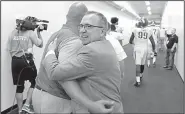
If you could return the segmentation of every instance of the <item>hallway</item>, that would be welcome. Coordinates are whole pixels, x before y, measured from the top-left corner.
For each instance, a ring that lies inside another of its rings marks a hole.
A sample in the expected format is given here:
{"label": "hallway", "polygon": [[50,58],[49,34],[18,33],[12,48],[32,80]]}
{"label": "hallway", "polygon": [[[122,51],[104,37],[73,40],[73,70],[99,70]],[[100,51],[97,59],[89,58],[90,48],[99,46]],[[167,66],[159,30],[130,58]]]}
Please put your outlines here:
{"label": "hallway", "polygon": [[[158,55],[156,68],[154,68],[150,67],[149,70],[146,66],[145,69],[143,83],[140,88],[134,88],[133,84],[135,80],[135,71],[134,60],[132,56],[133,47],[129,44],[128,43],[125,47],[124,45],[125,52],[126,52],[128,57],[126,58],[125,65],[126,65],[125,70],[125,76],[123,80],[123,82],[121,86],[121,96],[122,94],[124,112],[127,113],[170,113],[175,114],[173,113],[179,114],[183,113],[183,82],[176,69],[169,71],[162,68],[164,61],[163,56],[164,58],[164,53],[160,52]],[[16,113],[18,109],[14,109],[11,113]]]}
{"label": "hallway", "polygon": [[121,86],[121,91],[123,102],[124,112],[127,113],[183,113],[183,82],[176,69],[174,69],[171,71],[166,70],[162,68],[164,64],[164,53],[160,52],[159,54],[158,52],[158,57],[156,63],[156,68],[151,67],[149,68],[145,67],[143,82],[143,86],[142,84],[140,88],[135,88],[135,86],[133,86],[133,84],[135,80],[135,69],[134,60],[132,56],[133,49],[131,45],[129,44],[125,46],[124,45],[125,53],[126,51],[128,57],[126,58],[125,65],[125,76],[123,80],[123,82]]}
{"label": "hallway", "polygon": [[[154,113],[173,114],[181,114],[185,111],[183,95],[185,99],[184,82],[184,13],[184,1],[79,1],[85,4],[89,11],[94,11],[102,13],[106,17],[108,22],[111,23],[111,18],[116,16],[119,20],[118,27],[124,36],[124,40],[126,39],[128,41],[136,24],[142,16],[148,19],[148,27],[154,26],[151,24],[155,24],[155,26],[160,28],[160,37],[166,37],[167,32],[170,35],[173,28],[177,29],[175,34],[178,36],[177,50],[175,60],[175,67],[172,71],[166,70],[163,67],[165,61],[164,57],[166,53],[162,52],[158,53],[157,62],[156,68],[149,68],[145,67],[143,82],[140,88],[136,88],[133,84],[135,81],[136,75],[134,60],[133,55],[132,57],[133,47],[129,44],[123,47],[128,56],[125,60],[125,75],[121,85],[121,93],[123,104],[124,112],[127,114],[133,114],[137,113],[142,114]],[[22,1],[16,2],[12,1],[2,1],[1,4],[2,9],[1,18],[2,25],[1,34],[2,32],[1,41],[1,67],[1,105],[1,113],[7,114],[6,113],[10,112],[11,107],[13,107],[11,113],[17,113],[17,102],[15,99],[16,87],[13,83],[12,74],[12,58],[7,48],[11,32],[13,30],[16,28],[16,21],[20,17],[32,16],[40,20],[48,20],[49,23],[42,22],[38,22],[37,25],[43,24],[47,24],[47,30],[42,31],[41,35],[43,39],[43,48],[39,48],[35,45],[33,48],[34,61],[38,72],[39,70],[43,52],[46,44],[49,38],[54,32],[58,31],[67,20],[66,16],[70,7],[72,3],[76,2],[78,1],[41,1],[37,2],[33,1]],[[27,96],[27,92],[30,86],[29,80],[25,84],[25,89],[23,93],[23,99],[25,100]],[[21,18],[20,22],[24,22]]]}

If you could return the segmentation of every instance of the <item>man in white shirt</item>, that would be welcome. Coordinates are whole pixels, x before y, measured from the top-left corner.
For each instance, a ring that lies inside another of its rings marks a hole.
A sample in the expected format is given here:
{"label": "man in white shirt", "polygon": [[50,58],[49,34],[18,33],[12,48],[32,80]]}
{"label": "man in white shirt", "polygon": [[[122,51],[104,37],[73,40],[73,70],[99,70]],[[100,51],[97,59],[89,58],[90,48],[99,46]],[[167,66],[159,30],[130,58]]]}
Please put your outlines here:
{"label": "man in white shirt", "polygon": [[160,33],[159,46],[159,51],[164,51],[165,46],[164,43],[165,39],[166,41],[165,28],[161,28],[163,29],[160,29]]}

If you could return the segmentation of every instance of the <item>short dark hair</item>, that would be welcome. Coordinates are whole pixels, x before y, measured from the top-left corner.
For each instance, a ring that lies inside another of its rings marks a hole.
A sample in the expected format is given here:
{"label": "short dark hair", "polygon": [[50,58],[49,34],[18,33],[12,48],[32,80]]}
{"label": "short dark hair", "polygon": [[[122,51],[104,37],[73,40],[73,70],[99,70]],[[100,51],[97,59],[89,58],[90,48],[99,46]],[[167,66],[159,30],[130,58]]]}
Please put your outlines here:
{"label": "short dark hair", "polygon": [[119,19],[116,17],[112,17],[111,20],[112,25],[113,24],[117,23]]}
{"label": "short dark hair", "polygon": [[116,29],[115,25],[111,24],[111,31],[115,31]]}

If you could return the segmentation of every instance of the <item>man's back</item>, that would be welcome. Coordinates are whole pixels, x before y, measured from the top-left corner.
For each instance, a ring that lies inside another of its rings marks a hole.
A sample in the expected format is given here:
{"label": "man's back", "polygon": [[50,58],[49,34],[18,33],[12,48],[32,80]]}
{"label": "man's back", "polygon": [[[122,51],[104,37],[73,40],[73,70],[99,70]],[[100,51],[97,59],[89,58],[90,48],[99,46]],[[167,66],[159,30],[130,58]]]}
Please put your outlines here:
{"label": "man's back", "polygon": [[115,52],[113,47],[112,46],[109,41],[105,40],[103,41],[99,41],[91,43],[85,46],[80,50],[81,52],[89,54],[88,56],[92,57],[91,58],[90,63],[93,64],[93,73],[87,77],[80,79],[80,85],[84,93],[90,98],[94,101],[100,100],[103,99],[112,100],[116,102],[115,110],[114,113],[118,112],[122,112],[121,111],[117,109],[122,109],[121,98],[120,93],[121,77],[121,73],[119,67],[119,63]]}
{"label": "man's back", "polygon": [[151,35],[151,30],[147,28],[135,28],[133,32],[135,37],[134,40],[135,47],[140,47],[147,48],[148,40]]}
{"label": "man's back", "polygon": [[[69,97],[64,90],[61,85],[62,84],[60,84],[56,81],[50,80],[48,74],[46,72],[45,68],[43,67],[42,60],[41,63],[38,75],[36,80],[36,84],[40,86],[42,89],[55,96],[57,96],[63,98],[70,99]],[[47,46],[46,44],[45,50],[43,54],[43,58],[44,58],[47,52],[48,45],[49,45],[51,41],[53,41],[56,37],[58,38],[57,42],[58,46],[60,44],[63,44],[63,48],[64,46],[67,42],[68,42],[72,41],[78,38],[79,37],[75,34],[68,28],[64,26],[63,27],[63,28],[55,33],[53,35],[48,41]],[[61,45],[59,46],[62,47]]]}

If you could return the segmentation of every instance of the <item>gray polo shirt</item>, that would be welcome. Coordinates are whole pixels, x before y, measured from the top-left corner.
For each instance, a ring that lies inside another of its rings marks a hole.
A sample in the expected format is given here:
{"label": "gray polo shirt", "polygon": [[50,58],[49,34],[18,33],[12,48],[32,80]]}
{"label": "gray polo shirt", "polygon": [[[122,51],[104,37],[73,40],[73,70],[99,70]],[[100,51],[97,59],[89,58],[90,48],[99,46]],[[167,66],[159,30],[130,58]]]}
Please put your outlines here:
{"label": "gray polo shirt", "polygon": [[24,53],[22,52],[28,53],[32,53],[32,49],[31,52],[27,49],[31,49],[33,48],[33,44],[36,44],[34,45],[39,46],[41,44],[41,40],[39,39],[38,38],[36,34],[37,33],[33,33],[35,32],[31,30],[23,31],[19,31],[16,29],[14,30],[13,30],[8,39],[8,42],[7,47],[12,57],[15,56],[19,57],[23,55]]}
{"label": "gray polo shirt", "polygon": [[43,63],[44,58],[47,52],[48,45],[49,45],[51,41],[53,41],[57,36],[57,43],[58,47],[56,52],[58,52],[57,57],[58,55],[58,60],[61,62],[65,61],[68,58],[73,57],[71,56],[75,55],[79,48],[81,48],[82,45],[80,41],[79,40],[79,36],[78,36],[74,33],[71,30],[68,26],[64,25],[63,25],[62,29],[52,35],[46,45],[45,48],[42,59],[38,75],[36,79],[36,84],[42,88],[42,89],[55,96],[66,99],[70,99],[70,98],[66,93],[61,85],[62,82],[58,81],[54,81],[49,78],[50,77],[47,73],[47,69],[44,68]]}
{"label": "gray polo shirt", "polygon": [[64,81],[78,79],[80,86],[82,90],[91,100],[96,101],[103,99],[107,100],[111,100],[115,101],[115,105],[113,113],[122,113],[123,111],[120,92],[121,80],[121,74],[119,66],[119,63],[117,58],[116,53],[113,48],[109,41],[105,40],[103,41],[97,41],[84,46],[80,48],[76,55],[70,58],[69,58],[62,62],[59,62],[55,55],[51,54],[45,57],[43,61],[43,65],[50,79],[54,81],[54,80],[59,81]]}

